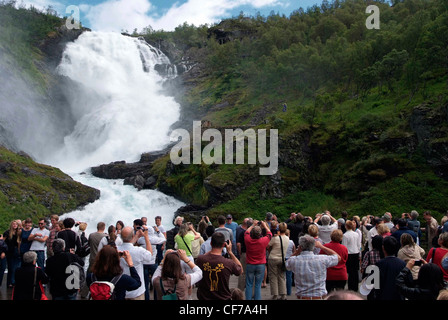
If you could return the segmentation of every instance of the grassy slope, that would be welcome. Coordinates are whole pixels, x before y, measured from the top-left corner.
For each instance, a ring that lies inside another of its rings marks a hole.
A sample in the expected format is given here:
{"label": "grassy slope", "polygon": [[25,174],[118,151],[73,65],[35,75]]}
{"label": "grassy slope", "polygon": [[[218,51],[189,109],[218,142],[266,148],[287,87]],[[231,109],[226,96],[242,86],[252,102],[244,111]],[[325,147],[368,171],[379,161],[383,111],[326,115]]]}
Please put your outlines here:
{"label": "grassy slope", "polygon": [[[433,108],[443,107],[446,102],[446,91],[447,79],[446,72],[439,72],[428,81],[425,86],[413,94],[404,77],[392,82],[393,91],[389,91],[385,85],[373,86],[361,97],[344,88],[345,84],[328,86],[324,84],[313,94],[305,94],[300,91],[271,90],[255,94],[249,80],[233,70],[250,58],[240,59],[234,57],[223,68],[228,74],[218,68],[195,81],[195,85],[183,99],[183,104],[205,115],[201,118],[209,120],[217,127],[247,125],[258,112],[267,106],[267,113],[264,118],[268,120],[268,125],[279,129],[280,134],[285,140],[299,132],[312,129],[313,133],[309,144],[327,150],[324,156],[331,160],[321,162],[313,174],[315,181],[311,188],[298,188],[281,198],[261,196],[260,189],[264,182],[263,178],[252,184],[233,199],[211,209],[211,214],[230,213],[240,219],[247,215],[261,218],[267,210],[285,218],[292,210],[312,215],[325,209],[329,209],[337,214],[343,210],[348,210],[352,215],[381,214],[389,210],[395,215],[415,209],[419,211],[430,210],[439,218],[448,208],[447,198],[448,190],[447,182],[435,174],[417,150],[412,152],[404,146],[399,150],[385,150],[381,143],[396,139],[408,139],[414,135],[409,125],[410,116],[414,107],[427,102],[434,102]],[[198,204],[206,204],[209,196],[201,181],[211,174],[222,185],[231,185],[243,176],[244,166],[215,166],[199,170],[190,165],[171,174],[168,179],[185,201]],[[282,184],[295,185],[300,178],[300,172],[281,166]],[[336,100],[331,108],[315,107],[315,96],[330,94]],[[388,24],[381,24],[386,35],[394,35],[390,42],[397,41],[397,23],[393,20]],[[216,52],[206,46],[195,50],[202,50],[205,61]],[[162,176],[168,158],[157,161],[158,175]],[[175,43],[177,33],[184,30],[180,28],[172,34],[163,35]],[[216,109],[212,106],[228,101],[228,107]],[[378,143],[367,140],[372,133],[379,137]],[[288,106],[287,112],[281,111],[284,100]],[[241,21],[237,18],[229,21],[230,26]],[[403,4],[397,11],[408,14]],[[389,174],[388,169],[393,169],[399,173]],[[365,46],[371,45],[367,39]],[[314,119],[310,120],[315,109]]]}
{"label": "grassy slope", "polygon": [[30,216],[36,223],[38,218],[48,216],[51,214],[59,214],[73,210],[80,206],[94,200],[94,192],[92,188],[83,185],[75,181],[58,169],[53,167],[37,163],[27,156],[14,153],[3,147],[0,147],[0,228],[5,229],[13,219],[24,219]]}

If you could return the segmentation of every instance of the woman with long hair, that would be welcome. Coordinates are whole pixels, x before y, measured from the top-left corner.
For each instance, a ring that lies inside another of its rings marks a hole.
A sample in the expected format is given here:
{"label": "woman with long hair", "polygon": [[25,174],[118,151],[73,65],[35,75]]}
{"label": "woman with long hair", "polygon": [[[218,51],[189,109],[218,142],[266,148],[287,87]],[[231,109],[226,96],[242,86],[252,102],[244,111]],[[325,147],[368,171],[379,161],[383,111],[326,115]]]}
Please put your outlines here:
{"label": "woman with long hair", "polygon": [[[176,244],[175,248],[184,250],[189,258],[194,261],[192,244],[194,240],[201,238],[201,235],[195,231],[193,225],[188,223],[183,223],[180,227],[178,233],[174,239]],[[182,264],[185,272],[190,273],[191,269],[186,266],[187,265]]]}
{"label": "woman with long hair", "polygon": [[[188,300],[190,289],[193,285],[202,279],[202,271],[199,267],[195,265],[192,259],[190,259],[184,250],[180,249],[176,251],[170,249],[166,251],[165,255],[155,272],[152,279],[156,294],[155,295],[158,301],[163,299],[163,292],[171,291],[176,293],[179,300]],[[184,273],[181,265],[181,261],[187,264],[192,271],[189,273]]]}
{"label": "woman with long hair", "polygon": [[124,227],[124,225],[123,221],[119,220],[116,223],[115,229],[115,233],[118,235],[121,234],[121,231]]}
{"label": "woman with long hair", "polygon": [[8,271],[7,274],[7,287],[12,288],[15,284],[15,271],[20,267],[21,263],[20,251],[21,239],[21,220],[13,220],[10,224],[9,229],[4,232],[4,238],[5,242],[8,247],[6,252],[7,266]]}
{"label": "woman with long hair", "polygon": [[109,245],[110,245],[116,248],[118,246],[122,245],[123,243],[122,239],[121,238],[121,233],[117,235],[116,228],[116,227],[112,225],[111,224],[108,228],[108,234],[107,236],[102,238],[98,246],[98,251],[100,251],[104,246]]}
{"label": "woman with long hair", "polygon": [[[92,268],[92,272],[87,275],[86,280],[88,287],[95,281],[106,281],[111,282],[115,277],[120,276],[119,280],[115,283],[114,296],[115,300],[125,300],[126,291],[132,291],[138,289],[141,285],[141,280],[134,266],[131,255],[128,251],[118,252],[117,249],[110,245],[106,245],[97,254]],[[124,274],[120,262],[120,257],[121,255],[129,266],[130,275]]]}

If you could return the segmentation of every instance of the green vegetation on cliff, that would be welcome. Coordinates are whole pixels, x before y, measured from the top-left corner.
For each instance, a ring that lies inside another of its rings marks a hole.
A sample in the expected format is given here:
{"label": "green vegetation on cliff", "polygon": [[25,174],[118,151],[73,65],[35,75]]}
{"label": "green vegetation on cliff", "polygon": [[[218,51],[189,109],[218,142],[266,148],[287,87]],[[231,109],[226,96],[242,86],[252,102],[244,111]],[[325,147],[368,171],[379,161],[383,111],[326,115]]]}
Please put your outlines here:
{"label": "green vegetation on cliff", "polygon": [[39,49],[39,46],[47,37],[55,34],[55,28],[63,25],[63,20],[50,10],[44,13],[34,8],[17,8],[15,1],[9,1],[5,2],[0,2],[0,57],[9,65],[17,66],[15,69],[18,75],[32,81],[36,86],[42,90],[47,87],[47,79],[45,74],[39,64],[43,57],[42,53]]}
{"label": "green vegetation on cliff", "polygon": [[[327,209],[337,213],[344,210],[356,215],[379,214],[389,211],[396,215],[415,209],[420,211],[431,210],[437,218],[448,209],[448,159],[448,98],[447,94],[448,46],[448,3],[444,0],[406,0],[393,2],[334,1],[305,9],[299,8],[288,17],[279,15],[247,17],[243,14],[210,27],[195,27],[184,24],[172,32],[151,31],[142,35],[151,43],[173,42],[183,49],[182,54],[198,64],[192,69],[195,75],[182,75],[187,88],[185,96],[179,97],[184,109],[198,118],[211,121],[214,127],[238,126],[269,127],[280,129],[280,172],[276,178],[255,177],[258,168],[252,168],[251,174],[244,173],[244,166],[213,166],[199,170],[206,175],[194,175],[194,189],[189,178],[196,165],[184,166],[170,170],[159,170],[158,183],[178,190],[177,194],[190,203],[211,205],[210,213],[233,213],[238,219],[248,214],[260,217],[268,210],[284,218],[293,210],[311,214]],[[366,29],[365,22],[368,16],[364,11],[370,3],[380,7],[380,29]],[[158,167],[169,168],[169,160],[159,159]],[[171,57],[182,57],[178,52]],[[283,111],[284,102],[288,110]]]}
{"label": "green vegetation on cliff", "polygon": [[36,222],[39,217],[46,217],[52,214],[61,214],[70,211],[94,201],[99,198],[99,191],[90,187],[80,184],[58,169],[53,167],[36,163],[30,157],[25,154],[17,154],[12,152],[5,148],[0,146],[0,226],[1,230],[5,230],[13,219],[24,219],[30,217]]}

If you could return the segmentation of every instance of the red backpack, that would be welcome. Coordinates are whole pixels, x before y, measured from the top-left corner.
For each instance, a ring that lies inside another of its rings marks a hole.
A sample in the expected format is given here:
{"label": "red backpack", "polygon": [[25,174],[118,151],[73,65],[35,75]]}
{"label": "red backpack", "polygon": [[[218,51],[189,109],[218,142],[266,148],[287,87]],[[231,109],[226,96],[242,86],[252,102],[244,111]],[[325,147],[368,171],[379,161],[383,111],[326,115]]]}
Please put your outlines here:
{"label": "red backpack", "polygon": [[116,284],[120,279],[122,275],[122,274],[119,275],[114,277],[110,282],[108,281],[98,281],[93,273],[92,274],[92,282],[89,288],[90,292],[90,295],[92,300],[114,300],[115,298],[114,292]]}

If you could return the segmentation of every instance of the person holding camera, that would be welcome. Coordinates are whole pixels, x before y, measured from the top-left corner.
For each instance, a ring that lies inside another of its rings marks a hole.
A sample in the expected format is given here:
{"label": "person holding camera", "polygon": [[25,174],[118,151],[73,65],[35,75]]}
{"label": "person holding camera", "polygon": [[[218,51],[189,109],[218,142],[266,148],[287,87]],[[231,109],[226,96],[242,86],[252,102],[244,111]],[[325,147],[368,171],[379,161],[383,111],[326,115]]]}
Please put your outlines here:
{"label": "person holding camera", "polygon": [[[152,278],[154,289],[156,293],[157,300],[163,300],[163,291],[167,292],[171,291],[177,295],[178,300],[189,300],[189,289],[195,284],[202,279],[203,275],[202,271],[187,255],[185,251],[181,249],[177,250],[168,249],[165,253],[164,257],[155,272]],[[191,273],[184,273],[180,262],[186,263],[192,271]]]}
{"label": "person holding camera", "polygon": [[[91,268],[92,272],[87,274],[86,279],[88,288],[95,281],[104,281],[111,282],[115,277],[119,276],[119,280],[115,283],[115,287],[113,293],[113,300],[125,300],[126,292],[136,290],[141,287],[141,281],[133,262],[131,254],[127,251],[118,252],[116,248],[110,245],[106,245],[100,250],[96,256]],[[123,268],[120,264],[120,258],[124,259],[129,269],[129,275],[123,273]]]}
{"label": "person holding camera", "polygon": [[[304,235],[299,238],[299,245],[294,253],[286,262],[286,269],[294,272],[295,276],[296,295],[299,300],[323,300],[328,292],[327,293],[326,287],[327,269],[335,266],[340,262],[341,258],[337,252],[330,248],[325,246],[310,235]],[[323,254],[315,255],[313,252],[315,247],[320,248]]]}
{"label": "person holding camera", "polygon": [[[159,231],[157,227],[147,227],[142,219],[135,219],[134,222],[134,230],[141,230],[147,233],[150,242],[152,246],[152,257],[150,263],[148,264],[145,263],[143,267],[144,269],[145,293],[145,300],[150,300],[150,284],[151,284],[150,280],[157,268],[156,258],[158,250],[157,249],[157,245],[166,243],[166,239],[164,235]],[[146,247],[146,241],[145,237],[141,237],[136,240],[135,245],[144,248]]]}
{"label": "person holding camera", "polygon": [[[201,238],[201,235],[195,231],[193,225],[190,223],[185,223],[180,226],[178,234],[175,237],[175,244],[176,242],[175,248],[184,250],[188,254],[189,259],[194,260],[193,253],[192,245],[193,241]],[[183,264],[184,271],[188,273],[192,270]]]}
{"label": "person holding camera", "polygon": [[[127,226],[122,229],[121,236],[123,244],[117,247],[118,251],[129,251],[134,265],[140,278],[141,284],[137,290],[130,291],[126,291],[126,300],[145,300],[145,290],[146,292],[144,277],[144,264],[150,264],[152,260],[152,248],[148,233],[142,229],[137,230],[134,237],[133,227]],[[120,262],[125,274],[130,275],[130,267],[123,258]],[[143,236],[145,240],[145,248],[136,246],[134,246],[135,240]]]}
{"label": "person holding camera", "polygon": [[[436,264],[428,263],[422,259],[418,260],[410,259],[401,271],[396,278],[396,285],[400,294],[405,298],[409,300],[437,300],[440,291],[444,289],[443,271]],[[418,275],[417,281],[412,281],[412,276],[411,271],[417,264],[421,265]]]}
{"label": "person holding camera", "polygon": [[[330,243],[331,241],[331,234],[334,230],[338,229],[338,225],[337,220],[333,217],[331,215],[329,211],[325,211],[327,212],[319,214],[321,213],[316,214],[316,218],[315,218],[314,222],[317,226],[319,230],[319,236],[323,243],[323,244]],[[318,223],[320,222],[321,224]]]}
{"label": "person holding camera", "polygon": [[[268,225],[265,221],[260,221],[254,220],[253,225],[248,228],[244,234],[244,238],[246,246],[246,287],[245,292],[246,300],[252,300],[252,296],[255,300],[261,300],[261,288],[265,272],[266,258],[266,253],[267,247],[272,237],[272,234]],[[263,237],[262,229],[266,230],[266,235]],[[253,289],[254,291],[253,296],[252,294]]]}
{"label": "person holding camera", "polygon": [[[231,300],[232,294],[229,286],[230,276],[233,275],[239,276],[242,272],[243,269],[241,264],[232,251],[232,245],[231,241],[226,241],[224,234],[220,232],[214,232],[211,238],[211,251],[199,256],[196,261],[198,267],[202,270],[203,278],[197,284],[197,298],[200,300]],[[222,256],[222,251],[225,247],[230,258],[230,259]]]}

